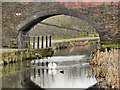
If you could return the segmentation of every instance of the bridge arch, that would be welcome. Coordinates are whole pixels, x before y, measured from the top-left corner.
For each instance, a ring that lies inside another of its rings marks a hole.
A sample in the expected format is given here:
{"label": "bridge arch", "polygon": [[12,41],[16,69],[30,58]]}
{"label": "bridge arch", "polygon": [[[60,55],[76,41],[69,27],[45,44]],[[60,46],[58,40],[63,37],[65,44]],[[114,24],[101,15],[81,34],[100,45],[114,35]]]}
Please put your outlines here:
{"label": "bridge arch", "polygon": [[60,15],[66,15],[75,17],[82,20],[86,22],[95,28],[97,33],[99,34],[100,38],[100,40],[103,35],[100,31],[102,31],[102,28],[99,26],[101,25],[99,25],[94,21],[86,16],[81,14],[77,9],[77,11],[73,9],[61,8],[53,8],[51,9],[46,9],[39,12],[37,12],[32,15],[23,21],[18,25],[16,29],[18,30],[18,35],[17,33],[18,39],[18,43],[20,43],[20,38],[21,34],[25,34],[34,26],[38,23],[44,20],[45,19],[46,19],[53,16]]}

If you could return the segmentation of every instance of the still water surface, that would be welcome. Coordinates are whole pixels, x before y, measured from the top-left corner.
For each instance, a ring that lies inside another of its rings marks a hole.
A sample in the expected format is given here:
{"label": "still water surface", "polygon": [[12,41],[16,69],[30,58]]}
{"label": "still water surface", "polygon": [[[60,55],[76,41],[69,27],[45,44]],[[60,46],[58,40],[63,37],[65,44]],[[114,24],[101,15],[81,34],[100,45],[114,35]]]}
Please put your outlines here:
{"label": "still water surface", "polygon": [[[25,61],[17,63],[6,65],[4,68],[3,66],[3,71],[2,84],[3,88],[42,88],[87,88],[92,86],[97,83],[97,82],[94,76],[91,71],[89,64],[89,56],[92,50],[93,50],[98,46],[94,45],[89,45],[91,46],[85,46],[70,48],[59,50],[57,50],[53,56],[54,57],[48,57],[46,58],[33,60],[29,61]],[[52,61],[57,64],[57,68],[55,70],[51,70],[47,67],[47,63],[51,62],[49,61]]]}

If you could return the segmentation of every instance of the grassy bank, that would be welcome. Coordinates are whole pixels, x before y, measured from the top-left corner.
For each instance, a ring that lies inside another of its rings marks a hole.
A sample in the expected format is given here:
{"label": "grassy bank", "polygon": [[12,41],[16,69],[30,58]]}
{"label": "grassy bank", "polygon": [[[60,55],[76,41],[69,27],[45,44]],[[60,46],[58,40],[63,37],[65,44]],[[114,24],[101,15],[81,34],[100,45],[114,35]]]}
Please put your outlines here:
{"label": "grassy bank", "polygon": [[103,44],[102,47],[120,47],[120,43],[116,44],[115,43],[111,44]]}
{"label": "grassy bank", "polygon": [[60,37],[56,37],[52,36],[53,41],[55,39],[67,39],[76,38],[89,37],[98,37],[99,35],[98,34],[88,35],[84,34],[80,34],[80,35],[68,36]]}

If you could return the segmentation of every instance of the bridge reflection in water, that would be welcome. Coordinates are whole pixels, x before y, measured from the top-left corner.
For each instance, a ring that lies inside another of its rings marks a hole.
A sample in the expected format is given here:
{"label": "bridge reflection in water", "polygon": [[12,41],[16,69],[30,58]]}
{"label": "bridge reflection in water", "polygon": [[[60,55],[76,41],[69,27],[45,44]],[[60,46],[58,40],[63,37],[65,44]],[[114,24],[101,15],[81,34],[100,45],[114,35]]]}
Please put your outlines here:
{"label": "bridge reflection in water", "polygon": [[[88,46],[83,46],[82,48],[78,47],[70,48],[62,50],[60,50],[56,51],[53,57],[45,59],[36,60],[31,61],[32,65],[30,80],[37,85],[43,88],[87,88],[92,86],[96,84],[97,82],[94,76],[91,71],[89,64],[89,59],[90,51],[94,50],[96,47],[96,45],[92,45]],[[57,68],[54,70],[49,70],[49,69],[46,64],[48,62],[52,61],[56,63],[57,64]]]}
{"label": "bridge reflection in water", "polygon": [[[8,75],[7,76],[3,76],[2,81],[3,85],[3,88],[87,88],[92,86],[97,83],[97,82],[94,76],[91,71],[89,64],[89,59],[90,51],[94,50],[96,47],[95,45],[91,45],[89,46],[85,46],[82,48],[77,48],[79,47],[74,48],[70,48],[56,51],[53,57],[50,57],[42,59],[35,60],[29,61],[25,61],[22,63],[18,62],[20,63],[11,64],[2,68],[6,68],[7,69],[9,66],[12,70],[12,66],[14,69],[16,69],[15,74],[8,73]],[[56,70],[49,70],[47,66],[47,61],[48,63],[51,61],[56,62],[57,66]],[[20,71],[18,70],[21,69],[23,69],[24,67],[24,70]],[[13,66],[11,65],[15,65]],[[8,70],[4,70],[6,71]]]}
{"label": "bridge reflection in water", "polygon": [[[92,72],[91,72],[89,64],[84,62],[85,63],[79,62],[78,64],[78,61],[75,65],[75,63],[72,62],[74,61],[71,61],[68,63],[72,65],[67,66],[63,65],[60,69],[60,65],[58,65],[59,68],[55,70],[50,70],[44,67],[45,68],[40,67],[34,68],[31,70],[31,74],[30,78],[32,82],[33,82],[39,86],[43,88],[87,88],[97,83],[97,82],[93,75],[92,76]],[[60,63],[59,61],[58,63]],[[71,64],[73,63],[73,65]]]}

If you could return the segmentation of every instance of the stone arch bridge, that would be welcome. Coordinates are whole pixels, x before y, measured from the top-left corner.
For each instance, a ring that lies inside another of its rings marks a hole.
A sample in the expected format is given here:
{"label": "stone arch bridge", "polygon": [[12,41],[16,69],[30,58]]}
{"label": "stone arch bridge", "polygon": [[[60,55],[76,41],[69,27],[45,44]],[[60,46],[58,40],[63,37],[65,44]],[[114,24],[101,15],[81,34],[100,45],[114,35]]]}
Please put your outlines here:
{"label": "stone arch bridge", "polygon": [[[22,34],[27,34],[28,31],[35,25],[43,20],[52,16],[59,15],[66,15],[75,17],[79,19],[83,20],[93,26],[99,34],[101,42],[110,41],[110,42],[113,41],[112,36],[113,32],[109,29],[107,30],[109,30],[108,32],[104,25],[103,26],[98,23],[102,22],[102,20],[100,19],[98,19],[102,17],[99,16],[99,12],[97,16],[98,20],[93,17],[92,18],[92,13],[94,14],[97,12],[92,10],[98,10],[100,7],[92,7],[88,9],[84,9],[78,8],[77,9],[73,8],[68,8],[64,3],[54,2],[30,2],[26,4],[17,2],[2,2],[3,20],[2,19],[3,26],[2,24],[3,36],[3,46],[9,46],[10,40],[13,36],[17,36],[18,38],[19,43],[20,41],[20,39],[19,39]],[[118,6],[114,5],[112,6],[116,6],[116,7]],[[101,20],[101,21],[97,21],[99,20]],[[104,20],[103,17],[102,19]],[[102,7],[104,6],[100,6]],[[102,12],[101,10],[100,12]],[[113,14],[114,16],[114,13]]]}

